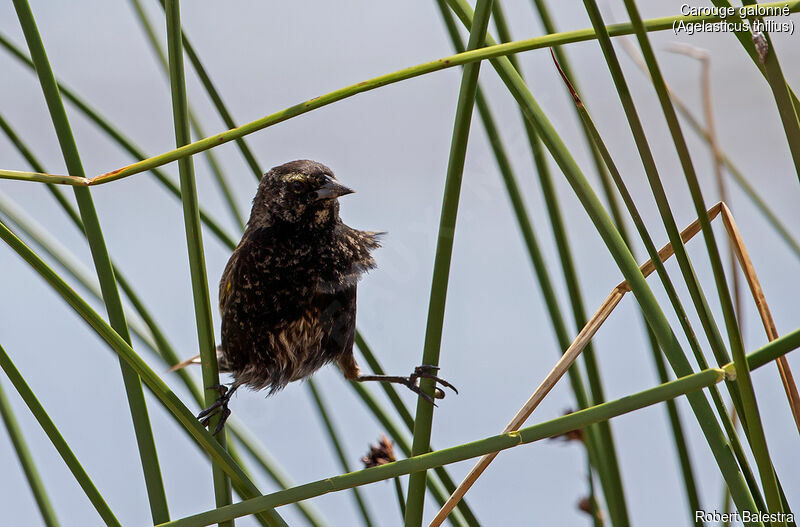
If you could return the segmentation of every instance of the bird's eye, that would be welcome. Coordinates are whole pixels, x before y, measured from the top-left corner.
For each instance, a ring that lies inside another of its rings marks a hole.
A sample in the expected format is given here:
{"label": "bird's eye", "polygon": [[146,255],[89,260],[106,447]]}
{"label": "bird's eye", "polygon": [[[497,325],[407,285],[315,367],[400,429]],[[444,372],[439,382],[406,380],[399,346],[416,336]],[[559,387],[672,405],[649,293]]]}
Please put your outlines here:
{"label": "bird's eye", "polygon": [[296,180],[291,183],[290,187],[293,192],[297,193],[301,192],[305,190],[306,186],[305,182],[298,180]]}

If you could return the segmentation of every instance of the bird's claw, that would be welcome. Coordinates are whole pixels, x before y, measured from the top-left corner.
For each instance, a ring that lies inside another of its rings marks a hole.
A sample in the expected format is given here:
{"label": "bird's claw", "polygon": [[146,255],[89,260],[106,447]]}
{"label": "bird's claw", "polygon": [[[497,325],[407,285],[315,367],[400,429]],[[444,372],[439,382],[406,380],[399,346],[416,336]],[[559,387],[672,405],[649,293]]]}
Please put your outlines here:
{"label": "bird's claw", "polygon": [[[431,365],[422,365],[416,367],[413,374],[409,377],[414,383],[417,378],[426,378],[431,379],[452,390],[458,395],[458,390],[449,382],[435,375],[435,373],[441,368]],[[437,387],[436,398],[440,399],[444,398],[444,391]]]}
{"label": "bird's claw", "polygon": [[434,387],[434,398],[428,394],[423,392],[419,386],[418,381],[420,378],[430,379],[446,387],[451,389],[458,395],[458,390],[449,382],[434,374],[441,368],[431,365],[420,365],[415,368],[413,373],[409,376],[407,386],[413,391],[435,406],[437,406],[433,399],[442,399],[445,397],[445,391],[438,387]]}
{"label": "bird's claw", "polygon": [[[411,391],[417,394],[430,403],[434,406],[438,407],[434,400],[431,396],[426,393],[422,391],[418,384],[409,379],[408,383],[406,385]],[[438,397],[440,391],[442,390],[435,388],[436,393],[435,394],[435,398],[443,398],[443,391],[442,393],[442,397]]]}
{"label": "bird's claw", "polygon": [[231,410],[227,407],[234,390],[231,390],[225,385],[218,384],[213,386],[208,387],[208,389],[216,389],[220,394],[219,398],[213,403],[197,414],[197,419],[199,419],[202,426],[207,427],[210,425],[210,421],[213,416],[219,413],[220,418],[212,434],[215,435],[221,431],[226,421],[231,414]]}

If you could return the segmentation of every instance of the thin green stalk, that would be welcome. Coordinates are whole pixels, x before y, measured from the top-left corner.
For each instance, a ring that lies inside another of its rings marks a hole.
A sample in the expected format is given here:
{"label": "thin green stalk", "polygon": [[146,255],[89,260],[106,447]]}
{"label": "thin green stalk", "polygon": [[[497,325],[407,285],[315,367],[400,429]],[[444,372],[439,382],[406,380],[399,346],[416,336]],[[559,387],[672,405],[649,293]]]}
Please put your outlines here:
{"label": "thin green stalk", "polygon": [[0,414],[7,430],[14,449],[38,507],[44,523],[47,527],[58,527],[59,523],[32,456],[5,393],[0,384]]}
{"label": "thin green stalk", "polygon": [[[244,230],[244,221],[226,179],[212,150],[208,150],[204,152],[209,166],[230,213],[240,230]],[[144,31],[148,41],[164,73],[169,77],[169,67],[167,58],[152,25],[138,0],[132,0],[134,11]],[[189,122],[195,134],[199,139],[206,136],[195,113],[187,101],[187,109]]]}
{"label": "thin green stalk", "polygon": [[[308,383],[311,394],[320,417],[326,429],[333,448],[338,458],[344,473],[350,473],[351,469],[338,436],[338,434],[334,427],[324,403],[312,379],[308,379]],[[353,487],[353,494],[358,508],[361,514],[364,524],[371,527],[374,523],[358,489]]]}
{"label": "thin green stalk", "polygon": [[[201,83],[226,126],[230,129],[238,127],[223,101],[220,94],[213,83],[207,71],[201,62],[191,43],[183,30],[181,30],[183,45],[185,52],[195,71]],[[243,139],[235,140],[244,158],[257,180],[264,174],[251,150]],[[159,0],[162,8],[166,9],[164,0]]]}
{"label": "thin green stalk", "polygon": [[[61,82],[56,83],[60,93],[66,100],[70,102],[88,119],[93,122],[107,135],[124,150],[137,160],[144,160],[147,156],[136,145],[89,104]],[[205,210],[201,209],[200,213],[202,221],[220,240],[225,245],[235,247],[236,243],[231,235],[226,232]],[[19,61],[34,71],[35,67],[29,57],[19,48],[4,36],[0,34],[0,45]],[[161,184],[174,196],[180,200],[180,189],[163,171],[155,169],[151,172]],[[0,125],[13,143],[19,148],[15,140],[15,134],[4,126],[4,121],[0,120]],[[44,170],[36,167],[38,163],[32,162],[21,148],[21,153],[28,159],[35,171],[44,172]],[[77,185],[83,185],[78,178],[70,178]],[[59,183],[50,177],[47,182]],[[61,176],[69,178],[71,176]]]}
{"label": "thin green stalk", "polygon": [[[462,75],[445,184],[434,265],[422,360],[422,364],[438,367],[447,291],[463,172],[471,121],[478,84],[478,78],[481,62],[465,65]],[[429,452],[434,406],[420,395],[417,404],[412,447],[412,456]],[[405,527],[415,527],[421,525],[424,505],[426,470],[410,475],[406,505]],[[483,46],[491,12],[492,0],[477,0],[475,23],[470,31],[467,49],[471,50]],[[434,393],[434,380],[421,378],[420,385],[421,391],[431,397]]]}
{"label": "thin green stalk", "polygon": [[[413,433],[414,420],[410,412],[391,383],[380,383],[383,390],[409,431]],[[372,372],[378,375],[385,375],[386,373],[366,342],[362,334],[356,329],[355,344],[363,355]],[[478,527],[480,523],[475,515],[469,507],[466,500],[462,499],[458,504],[457,509],[463,517],[465,522],[471,527]],[[455,492],[456,485],[444,467],[436,467],[434,470],[445,490],[449,493]],[[403,436],[396,430],[397,437],[392,437],[406,456],[410,456],[411,448]],[[358,392],[359,395],[375,411],[380,409],[377,403],[370,404],[367,400],[368,391]],[[428,488],[439,502],[439,497],[431,487],[431,481],[429,479]],[[446,497],[442,492],[442,499],[439,503],[444,503]],[[370,400],[375,401],[370,396]]]}
{"label": "thin green stalk", "polygon": [[[562,434],[571,430],[584,428],[591,424],[637,410],[682,395],[687,395],[720,382],[725,376],[734,374],[735,366],[731,362],[722,369],[707,369],[615,401],[608,402],[519,430],[384,465],[317,481],[219,509],[213,510],[171,522],[160,527],[196,527],[209,525],[221,520],[242,516],[261,510],[391,478],[432,467],[456,462]],[[795,349],[800,346],[800,328],[769,343],[747,356],[749,369],[756,369]]]}
{"label": "thin green stalk", "polygon": [[[582,118],[590,130],[618,190],[662,282],[701,370],[708,366],[690,323],[672,282],[658,255],[656,248],[629,192],[601,137],[579,97],[565,78]],[[715,386],[709,389],[715,406],[722,421],[734,454],[742,469],[744,478],[756,504],[760,506],[762,502],[748,464],[719,392]],[[622,100],[632,128],[641,126],[631,100],[623,77],[612,48],[605,48],[607,40],[601,36],[600,42],[604,47],[604,51],[611,50],[607,55],[611,71],[616,73],[615,79],[621,79],[617,92],[623,94]],[[643,159],[652,159],[643,134],[634,136],[641,138],[642,142],[638,144]],[[594,17],[596,13],[593,6],[590,6],[590,17]],[[692,501],[691,490],[687,488]]]}
{"label": "thin green stalk", "polygon": [[[487,102],[479,86],[476,96],[476,106],[487,135],[527,249],[559,346],[562,351],[567,349],[571,342],[545,262],[538,244],[526,206],[501,139],[499,130]],[[464,47],[452,14],[443,0],[437,0],[437,4],[457,53],[463,52]],[[568,375],[579,409],[590,406],[580,371],[577,367],[568,368]],[[597,427],[590,427],[587,431],[587,447],[590,459],[599,472],[603,470],[603,457],[598,454]],[[395,389],[388,385],[384,387],[387,393]],[[464,503],[463,498],[458,504],[460,508]],[[408,422],[414,422],[409,413]],[[456,488],[447,489],[452,493]],[[358,334],[356,340],[358,344]]]}
{"label": "thin green stalk", "polygon": [[[210,407],[220,395],[215,387],[220,384],[210,299],[200,224],[196,185],[192,157],[187,157],[179,160],[179,168],[184,218],[190,266],[192,286],[203,382],[205,387],[205,404]],[[183,59],[179,0],[168,0],[165,6],[168,44],[170,85],[172,96],[173,118],[177,148],[191,142],[188,120]],[[213,466],[213,480],[216,505],[220,507],[232,503],[231,483],[221,467]],[[223,417],[220,412],[210,418],[209,427],[216,427]],[[226,446],[226,435],[220,432],[216,438],[222,448]],[[233,527],[233,522],[223,522],[219,527]]]}
{"label": "thin green stalk", "polygon": [[[72,132],[44,46],[27,0],[15,0],[14,4],[39,80],[50,114],[67,169],[70,175],[81,178],[86,177]],[[120,360],[120,365],[132,419],[149,501],[151,516],[154,523],[168,521],[169,514],[162,476],[141,382],[133,370]],[[111,326],[127,343],[131,342],[114,274],[90,191],[84,187],[74,187],[75,196],[94,263]]]}
{"label": "thin green stalk", "polygon": [[394,477],[395,490],[397,499],[399,507],[402,517],[405,517],[406,512],[405,495],[400,478],[401,477]]}
{"label": "thin green stalk", "polygon": [[[657,254],[655,247],[627,190],[617,168],[593,122],[574,87],[570,85],[566,72],[561,72],[571,92],[580,116],[583,122],[606,165],[618,189],[651,256],[652,261],[657,262],[657,270],[666,277],[665,282],[669,283],[669,290],[674,294],[674,289]],[[682,425],[674,401],[667,401],[666,405],[684,480],[690,512],[690,517],[697,524],[702,526],[703,522],[695,519],[694,511],[700,510],[700,503]],[[650,327],[646,327],[660,382],[664,383],[668,381],[668,376],[663,357]],[[617,224],[621,224],[621,218],[617,218]],[[632,247],[629,240],[627,246]]]}
{"label": "thin green stalk", "polygon": [[89,186],[89,182],[85,177],[81,177],[66,175],[55,175],[43,173],[32,172],[0,169],[0,178],[4,179],[33,182],[41,182],[45,183],[67,185],[75,187],[85,187]]}
{"label": "thin green stalk", "polygon": [[587,455],[587,476],[589,491],[589,495],[588,497],[590,505],[590,512],[592,516],[592,520],[594,527],[603,527],[603,516],[600,509],[599,504],[596,498],[596,492],[595,488],[591,461]]}
{"label": "thin green stalk", "polygon": [[[525,116],[535,124],[537,131],[556,162],[561,169],[596,228],[630,287],[657,339],[660,347],[664,350],[676,375],[681,376],[688,375],[692,370],[653,293],[647,284],[633,256],[583,174],[553,127],[525,84],[506,57],[491,60],[493,66],[518,103],[525,108]],[[706,398],[702,393],[694,393],[688,396],[689,401],[723,475],[732,489],[736,500],[744,506],[751,507],[752,501],[726,440],[716,421]],[[462,22],[469,27],[472,19],[472,11],[467,3],[457,0],[448,0]],[[492,43],[491,37],[487,37],[487,42]]]}
{"label": "thin green stalk", "polygon": [[28,407],[84,492],[106,525],[111,526],[121,526],[121,525],[88,475],[85,471],[54,423],[50,418],[2,346],[0,344],[0,365],[17,391]]}
{"label": "thin green stalk", "polygon": [[[587,321],[586,311],[575,265],[558,198],[541,142],[532,124],[522,114],[522,116],[540,183],[560,261],[576,328],[583,328]],[[587,435],[595,451],[594,458],[612,521],[618,527],[623,527],[630,524],[613,435],[609,423],[601,423],[592,428]],[[597,404],[606,400],[592,344],[590,341],[581,354],[585,367],[593,404]],[[498,2],[495,6],[495,21],[501,43],[512,39]],[[522,72],[513,55],[508,60],[522,78]],[[594,158],[599,172],[604,175],[605,171],[599,156]],[[552,34],[556,29],[550,24],[545,24],[545,29]],[[596,149],[590,144],[590,150],[596,157]],[[545,9],[543,20],[550,20]]]}
{"label": "thin green stalk", "polygon": [[[501,45],[494,45],[417,65],[348,86],[309,100],[219,134],[202,139],[180,148],[107,173],[92,179],[92,184],[102,184],[146,171],[242,137],[254,132],[352,96],[384,86],[419,76],[473,62],[521,52],[596,39],[593,29],[583,29],[523,40]],[[720,21],[718,16],[709,14],[696,16],[673,16],[651,19],[644,23],[649,32],[670,30],[678,20],[687,23]],[[608,33],[612,36],[630,35],[634,30],[629,22],[607,26]],[[786,5],[791,13],[800,11],[800,0],[760,4],[764,7],[782,7]]]}
{"label": "thin green stalk", "polygon": [[[410,457],[412,449],[410,442],[397,425],[362,383],[350,382],[352,388],[376,418],[388,435],[395,443],[405,456]],[[427,473],[427,489],[440,506],[445,503],[448,495],[434,478],[432,473]],[[453,527],[462,527],[467,523],[460,510],[448,517]],[[469,524],[471,526],[480,525],[473,517]],[[445,470],[442,466],[435,471],[440,474]],[[467,510],[471,516],[471,511]]]}
{"label": "thin green stalk", "polygon": [[[607,61],[630,126],[652,190],[672,245],[675,250],[676,258],[689,287],[689,291],[719,363],[726,362],[727,353],[724,349],[719,332],[692,269],[681,240],[662,185],[640,120],[608,35],[605,31],[602,19],[595,3],[586,1],[585,5],[594,26],[598,28],[599,42]],[[701,369],[708,365],[672,283],[663,265],[658,258],[654,245],[620,177],[612,171],[616,183],[657,271],[696,359]],[[710,392],[712,400],[722,422],[733,452],[741,468],[743,477],[752,496],[753,502],[760,509],[763,502],[740,443],[718,390],[714,387]],[[737,401],[738,392],[733,385],[731,392],[733,400]],[[744,501],[744,491],[741,497]]]}
{"label": "thin green stalk", "polygon": [[[747,364],[742,339],[725,277],[724,269],[709,219],[705,213],[706,208],[690,156],[674,108],[671,103],[664,80],[652,49],[637,8],[633,0],[625,0],[625,4],[634,27],[644,58],[649,70],[682,165],[704,236],[728,333],[728,337],[735,363],[739,366],[736,379],[744,411],[743,423],[748,429],[748,436],[760,474],[770,512],[783,513],[783,506],[764,434],[750,374]],[[792,124],[797,128],[797,119],[792,108]],[[800,176],[800,149],[796,161]],[[777,66],[777,62],[772,51],[772,61],[773,65]],[[785,525],[785,521],[777,521],[776,525]],[[786,84],[782,80],[781,85],[785,92]]]}
{"label": "thin green stalk", "polygon": [[[240,495],[248,499],[261,494],[243,470],[200,423],[180,399],[114,329],[81,297],[33,251],[0,222],[0,238],[51,286],[90,327],[108,344],[110,348],[129,364],[164,407],[209,457],[214,465],[221,467],[231,477]],[[270,520],[270,525],[286,526],[281,517],[274,510],[266,513]]]}
{"label": "thin green stalk", "polygon": [[[615,198],[611,181],[602,159],[590,136],[589,131],[584,127],[582,127],[583,134],[592,157],[593,164],[600,179],[609,209],[613,218],[621,217],[619,205]],[[557,34],[558,31],[548,8],[545,0],[532,0],[538,15],[547,34]],[[574,81],[577,90],[576,78],[572,73],[572,69],[565,51],[559,46],[551,48],[555,54],[559,63],[568,77]],[[618,228],[625,239],[624,228],[624,224],[618,224]],[[498,27],[498,35],[502,41],[503,38]]]}
{"label": "thin green stalk", "polygon": [[[700,358],[699,346],[689,325],[665,268],[658,257],[657,251],[615,164],[599,133],[581,100],[577,90],[571,82],[569,75],[557,61],[556,65],[572,96],[579,116],[593,143],[604,161],[613,180],[617,187],[652,260],[656,264],[656,268],[669,293],[670,299],[675,307],[684,326],[687,336]],[[695,524],[702,525],[702,521],[696,519],[695,511],[700,510],[700,503],[695,480],[683,429],[674,401],[667,401],[666,406],[683,475],[690,515]],[[651,329],[645,324],[659,379],[663,383],[668,381],[668,376],[662,353]],[[615,213],[615,223],[620,227],[620,231],[629,248],[633,247],[623,228],[624,221],[618,209]],[[610,201],[615,201],[616,197],[609,190],[608,197]],[[600,41],[605,42],[601,33]]]}
{"label": "thin green stalk", "polygon": [[196,527],[205,526],[221,520],[242,516],[269,507],[273,507],[399,476],[420,471],[435,466],[457,462],[544,439],[653,405],[678,396],[690,394],[721,381],[724,376],[723,369],[708,369],[623,398],[604,403],[513,432],[501,434],[476,441],[348,474],[331,477],[235,504],[221,509],[216,509],[173,521],[160,527]]}

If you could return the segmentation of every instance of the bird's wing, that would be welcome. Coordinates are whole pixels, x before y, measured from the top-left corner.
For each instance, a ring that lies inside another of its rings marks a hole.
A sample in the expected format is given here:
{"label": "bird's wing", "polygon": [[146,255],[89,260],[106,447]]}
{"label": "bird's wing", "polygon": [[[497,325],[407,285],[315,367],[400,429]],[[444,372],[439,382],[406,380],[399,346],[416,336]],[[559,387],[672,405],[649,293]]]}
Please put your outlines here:
{"label": "bird's wing", "polygon": [[320,274],[316,289],[321,292],[334,293],[347,290],[356,285],[363,273],[375,268],[377,264],[369,252],[381,246],[377,238],[380,233],[356,230],[340,223],[335,229],[333,242],[329,252],[325,256],[325,272]]}
{"label": "bird's wing", "polygon": [[349,286],[331,293],[317,293],[315,301],[320,312],[320,318],[321,326],[326,329],[323,341],[323,351],[329,360],[337,360],[344,354],[352,353],[354,341],[356,321],[356,285]]}
{"label": "bird's wing", "polygon": [[239,253],[238,248],[235,250],[228,261],[220,279],[219,288],[219,306],[220,312],[224,314],[225,306],[230,297],[234,286],[234,271],[239,259]]}

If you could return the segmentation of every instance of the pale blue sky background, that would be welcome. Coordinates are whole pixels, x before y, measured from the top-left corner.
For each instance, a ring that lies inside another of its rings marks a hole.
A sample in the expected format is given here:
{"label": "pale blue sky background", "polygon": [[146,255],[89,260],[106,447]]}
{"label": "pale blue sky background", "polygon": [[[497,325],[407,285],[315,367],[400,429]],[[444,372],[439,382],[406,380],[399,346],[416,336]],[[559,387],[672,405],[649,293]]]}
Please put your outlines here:
{"label": "pale blue sky background", "polygon": [[[363,94],[247,137],[264,169],[292,159],[311,158],[328,164],[356,194],[342,199],[342,218],[354,227],[388,231],[376,270],[361,282],[358,324],[388,371],[404,375],[420,362],[436,231],[460,73],[456,68]],[[498,433],[555,362],[559,351],[484,132],[476,118],[466,164],[442,348],[442,374],[462,390],[439,404],[432,443],[441,448]],[[238,122],[245,122],[346,85],[452,53],[434,1],[404,2],[184,2],[185,28]],[[0,339],[124,525],[148,525],[146,498],[116,358],[48,286],[9,249],[0,246]],[[172,149],[174,143],[168,88],[127,2],[58,2],[37,0],[32,5],[56,75],[89,100],[152,155]],[[800,237],[800,190],[770,91],[732,35],[675,36],[668,31],[652,37],[668,82],[699,111],[698,63],[662,51],[676,40],[708,48],[712,54],[716,112],[721,144],[795,235]],[[144,174],[92,190],[109,247],[183,356],[195,354],[196,336],[181,208],[150,176]],[[587,493],[583,449],[547,441],[503,453],[467,496],[484,525],[588,524],[575,503]],[[679,471],[663,406],[613,420],[632,523],[670,526],[689,524]],[[298,382],[273,398],[242,390],[231,405],[296,481],[305,482],[340,473],[306,387]],[[589,41],[567,48],[585,100],[659,245],[666,240],[598,44]],[[733,184],[732,207],[782,333],[798,328],[799,262]],[[633,298],[627,298],[598,333],[596,351],[610,399],[653,386],[657,379]],[[213,508],[209,465],[153,399],[148,396],[173,518]],[[53,172],[65,171],[36,78],[6,54],[0,52],[0,110]],[[481,74],[567,314],[568,309],[545,209],[515,103],[487,64]],[[0,383],[8,393],[63,525],[100,525],[99,518],[4,376]],[[558,170],[554,168],[588,310],[592,313],[621,278],[619,272]],[[798,508],[800,476],[795,469],[798,440],[774,365],[753,374],[770,447],[790,502]],[[655,94],[645,77],[624,57],[622,61],[681,227],[695,217]],[[533,92],[591,180],[596,182],[571,103],[543,49],[519,56]],[[333,367],[315,375],[327,398],[353,468],[382,431]],[[0,180],[0,187],[89,265],[85,243],[41,186]],[[9,525],[38,525],[41,520],[5,433],[0,433],[0,506]],[[131,162],[73,108],[67,107],[87,173],[93,176]],[[722,481],[693,416],[680,401],[705,508],[720,506]],[[217,149],[241,205],[248,208],[256,184],[233,143]],[[312,500],[332,526],[358,525],[359,518],[349,492]],[[363,489],[381,525],[400,525],[392,484],[380,483]],[[515,38],[540,35],[541,27],[529,2],[505,2]],[[201,201],[233,230],[203,158],[195,162]],[[708,204],[717,200],[707,147],[686,131]],[[190,95],[209,134],[225,129],[187,65]],[[567,382],[559,384],[532,417],[532,423],[555,417],[574,404]],[[774,38],[789,82],[800,85],[798,37]],[[551,2],[561,30],[589,27],[580,2]],[[206,233],[207,264],[212,293],[229,253]],[[688,245],[713,307],[719,312],[702,243]],[[744,330],[748,351],[766,342],[754,309],[748,304]],[[0,31],[25,45],[12,6],[0,5]],[[640,6],[646,18],[677,14],[680,3],[647,1]],[[0,167],[29,169],[5,139],[0,139]],[[620,2],[605,2],[606,19],[624,12]],[[450,466],[451,474],[459,481],[473,462]],[[150,14],[164,28],[158,3],[147,1]],[[282,508],[290,525],[304,525],[293,509]],[[189,404],[189,398],[170,375],[163,376]],[[258,475],[260,488],[269,493],[276,487]],[[790,356],[790,363],[800,372],[798,356]],[[158,372],[162,363],[147,355]]]}

